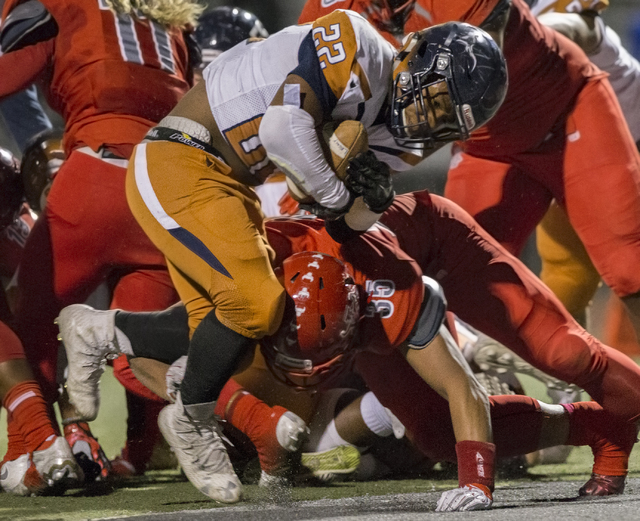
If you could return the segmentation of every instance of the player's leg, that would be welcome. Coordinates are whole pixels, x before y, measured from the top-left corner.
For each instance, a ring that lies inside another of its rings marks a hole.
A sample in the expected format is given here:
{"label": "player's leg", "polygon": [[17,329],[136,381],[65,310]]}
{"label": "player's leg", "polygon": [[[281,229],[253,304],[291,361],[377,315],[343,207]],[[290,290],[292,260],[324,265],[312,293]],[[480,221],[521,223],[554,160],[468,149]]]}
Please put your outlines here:
{"label": "player's leg", "polygon": [[[396,208],[382,218],[398,235],[401,245],[418,260],[426,275],[434,277],[444,288],[450,310],[466,322],[508,347],[534,366],[561,380],[573,383],[584,389],[607,410],[625,419],[634,421],[640,416],[640,369],[630,358],[602,344],[580,327],[548,288],[517,259],[510,255],[463,210],[446,199],[422,192],[400,197]],[[401,205],[404,197],[417,203],[411,214],[415,227],[421,226],[424,230],[421,241],[415,241],[415,235],[409,237],[397,224],[406,221]],[[429,254],[436,245],[438,249],[438,255]]]}
{"label": "player's leg", "polygon": [[[138,474],[144,473],[151,459],[156,445],[163,445],[162,437],[158,428],[157,417],[165,403],[152,393],[143,391],[145,387],[138,384],[135,392],[130,390],[138,382],[130,370],[125,355],[113,361],[114,374],[125,388],[127,403],[127,433],[126,444],[122,451],[119,462],[128,461]],[[121,309],[133,312],[150,312],[167,308],[178,300],[178,296],[174,289],[163,259],[158,251],[158,265],[156,269],[137,269],[120,277],[115,285],[111,308]],[[132,246],[127,255],[133,255],[139,241],[132,241]]]}
{"label": "player's leg", "polygon": [[[583,495],[604,495],[621,493],[624,486],[624,479],[610,479],[626,476],[629,456],[635,439],[635,427],[611,416],[594,402],[581,402],[570,407],[543,404],[530,397],[518,395],[490,397],[493,434],[497,457],[509,457],[560,444],[590,445],[594,454],[594,474],[600,478],[595,477],[580,490]],[[426,455],[435,461],[456,461],[455,439],[447,402],[436,393],[420,378],[399,353],[394,352],[389,355],[362,353],[357,356],[356,368],[383,405],[391,410],[407,429],[407,434]]]}
{"label": "player's leg", "polygon": [[575,319],[586,328],[586,310],[598,287],[600,280],[600,276],[590,259],[582,243],[569,222],[564,210],[554,201],[545,216],[536,229],[536,243],[541,262],[540,278],[549,287]]}
{"label": "player's leg", "polygon": [[[241,490],[215,429],[212,407],[221,390],[256,340],[276,330],[282,315],[285,294],[270,266],[271,251],[266,242],[260,209],[254,192],[227,176],[228,166],[216,161],[201,151],[180,144],[166,143],[139,144],[134,153],[135,163],[127,179],[127,196],[134,215],[145,231],[167,258],[173,282],[186,307],[192,333],[185,375],[176,404],[166,407],[160,417],[161,430],[174,449],[180,444],[177,454],[184,468],[196,454],[189,454],[193,445],[182,447],[184,436],[198,437],[204,429],[219,449],[209,444],[209,451],[218,451],[208,477],[193,465],[186,469],[187,474],[200,490],[220,501],[238,501]],[[180,181],[164,174],[169,163],[181,172]],[[219,487],[211,479],[222,480]]]}
{"label": "player's leg", "polygon": [[113,182],[105,172],[105,163],[101,160],[75,150],[61,167],[48,197],[46,209],[37,221],[27,240],[18,276],[18,293],[16,315],[17,333],[23,343],[26,354],[48,402],[53,403],[58,397],[57,374],[58,330],[54,321],[62,307],[77,302],[83,302],[106,276],[110,268],[101,262],[101,254],[110,246],[103,243],[103,237],[111,235],[109,211],[101,214],[98,210],[115,201]]}
{"label": "player's leg", "polygon": [[521,252],[526,242],[538,223],[544,215],[552,198],[550,191],[537,181],[527,176],[522,170],[510,163],[471,156],[454,147],[445,187],[445,197],[455,202],[473,216],[475,220],[511,253],[517,255]]}
{"label": "player's leg", "polygon": [[42,493],[48,488],[63,490],[68,486],[75,485],[83,478],[64,437],[59,436],[57,426],[50,418],[47,404],[29,366],[18,338],[4,323],[0,322],[0,400],[7,411],[7,426],[8,448],[1,465],[0,485],[7,492],[19,495],[29,495]]}
{"label": "player's leg", "polygon": [[[564,193],[557,196],[602,278],[625,303],[630,311],[636,332],[640,333],[640,271],[637,266],[640,255],[640,156],[626,124],[616,97],[607,80],[591,81],[582,89],[574,109],[567,121],[563,185]],[[598,106],[597,114],[592,108]]]}

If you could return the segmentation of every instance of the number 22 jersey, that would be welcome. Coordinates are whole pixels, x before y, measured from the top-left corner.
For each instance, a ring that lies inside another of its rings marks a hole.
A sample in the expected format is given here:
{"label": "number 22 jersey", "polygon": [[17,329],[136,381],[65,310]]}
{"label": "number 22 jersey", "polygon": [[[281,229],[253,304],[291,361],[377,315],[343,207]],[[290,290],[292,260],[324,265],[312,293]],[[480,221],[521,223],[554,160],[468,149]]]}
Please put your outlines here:
{"label": "number 22 jersey", "polygon": [[[384,109],[390,86],[393,61],[395,54],[394,47],[384,40],[367,21],[354,12],[337,10],[311,24],[286,28],[264,40],[243,42],[223,54],[208,66],[203,73],[210,107],[221,133],[256,178],[257,184],[267,178],[276,168],[268,159],[258,135],[261,119],[276,93],[289,74],[294,74],[302,78],[310,85],[321,104],[326,120],[359,120],[367,129],[370,148],[393,169],[400,171],[408,169],[421,159],[419,153],[398,147],[385,124]],[[285,97],[284,103],[300,103],[295,99],[289,100]]]}

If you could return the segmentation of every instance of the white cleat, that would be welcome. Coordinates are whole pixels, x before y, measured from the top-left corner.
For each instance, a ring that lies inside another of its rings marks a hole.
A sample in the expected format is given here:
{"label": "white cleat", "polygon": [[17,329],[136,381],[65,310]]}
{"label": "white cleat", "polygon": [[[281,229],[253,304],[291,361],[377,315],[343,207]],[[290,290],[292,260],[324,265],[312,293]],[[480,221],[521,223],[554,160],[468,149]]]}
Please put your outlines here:
{"label": "white cleat", "polygon": [[23,454],[14,460],[6,461],[0,468],[0,485],[5,492],[10,494],[22,496],[35,496],[40,494],[46,489],[47,485],[37,471],[29,454]]}
{"label": "white cleat", "polygon": [[76,304],[64,308],[56,320],[60,331],[59,339],[64,343],[68,362],[68,375],[66,385],[70,401],[80,415],[82,420],[91,421],[97,417],[100,401],[99,381],[104,371],[107,359],[116,357],[121,353],[116,340],[115,315],[118,310],[100,311],[82,304]]}
{"label": "white cleat", "polygon": [[48,487],[58,491],[58,492],[79,486],[83,481],[84,477],[82,471],[77,464],[74,456],[68,443],[64,437],[60,436],[54,442],[48,449],[33,452],[32,457],[33,462],[38,472]]}
{"label": "white cleat", "polygon": [[265,488],[270,488],[287,487],[291,485],[290,475],[293,470],[293,454],[297,453],[309,434],[309,429],[303,419],[290,411],[286,411],[279,419],[276,425],[276,438],[279,445],[287,453],[278,469],[270,472],[262,470],[260,479],[258,485]]}
{"label": "white cleat", "polygon": [[578,387],[551,376],[536,368],[503,345],[493,339],[482,333],[475,331],[479,338],[473,347],[473,360],[482,371],[486,371],[493,370],[500,374],[509,372],[527,375],[545,384],[548,392],[555,390],[571,392],[580,392]]}
{"label": "white cleat", "polygon": [[192,414],[188,415],[178,394],[176,403],[168,405],[162,410],[158,418],[158,423],[162,434],[173,450],[187,478],[199,491],[218,502],[227,503],[237,503],[242,498],[242,486],[232,466],[218,430],[218,424],[213,414],[214,403],[187,406]]}
{"label": "white cleat", "polygon": [[276,437],[280,445],[288,452],[295,452],[299,449],[306,437],[309,433],[309,429],[304,421],[298,416],[290,411],[286,411],[280,418],[276,426]]}

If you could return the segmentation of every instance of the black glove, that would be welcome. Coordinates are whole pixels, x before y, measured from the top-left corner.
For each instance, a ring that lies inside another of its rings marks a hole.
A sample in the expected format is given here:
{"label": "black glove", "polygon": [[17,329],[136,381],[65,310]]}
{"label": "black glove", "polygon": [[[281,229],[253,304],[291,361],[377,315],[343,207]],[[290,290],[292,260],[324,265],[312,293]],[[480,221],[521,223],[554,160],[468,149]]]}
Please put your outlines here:
{"label": "black glove", "polygon": [[343,208],[329,208],[317,202],[306,204],[300,203],[299,207],[304,210],[309,212],[325,220],[334,220],[340,218],[348,212],[352,205],[354,200],[354,196],[351,196],[349,201]]}
{"label": "black glove", "polygon": [[392,204],[395,194],[392,186],[390,169],[386,164],[378,160],[372,150],[358,155],[350,160],[346,172],[344,183],[348,190],[356,196],[362,196],[367,207],[374,213],[382,213]]}

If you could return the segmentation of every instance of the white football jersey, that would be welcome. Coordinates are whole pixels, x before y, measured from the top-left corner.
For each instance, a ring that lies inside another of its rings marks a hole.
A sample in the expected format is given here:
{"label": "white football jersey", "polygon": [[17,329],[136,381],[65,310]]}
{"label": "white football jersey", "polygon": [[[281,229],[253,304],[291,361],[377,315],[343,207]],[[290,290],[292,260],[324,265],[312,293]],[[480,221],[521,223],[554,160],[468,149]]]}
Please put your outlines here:
{"label": "white football jersey", "polygon": [[384,108],[391,84],[392,66],[396,50],[364,18],[352,11],[337,10],[311,24],[289,27],[263,40],[242,42],[221,55],[204,70],[203,74],[211,111],[223,136],[255,176],[263,180],[275,170],[260,141],[258,133],[261,120],[277,91],[290,73],[300,76],[312,87],[325,112],[327,120],[359,120],[368,131],[370,149],[395,171],[408,170],[421,159],[421,152],[398,146],[386,126]]}

